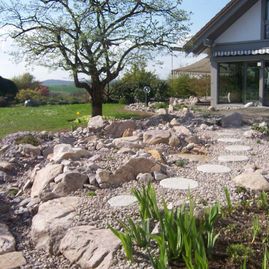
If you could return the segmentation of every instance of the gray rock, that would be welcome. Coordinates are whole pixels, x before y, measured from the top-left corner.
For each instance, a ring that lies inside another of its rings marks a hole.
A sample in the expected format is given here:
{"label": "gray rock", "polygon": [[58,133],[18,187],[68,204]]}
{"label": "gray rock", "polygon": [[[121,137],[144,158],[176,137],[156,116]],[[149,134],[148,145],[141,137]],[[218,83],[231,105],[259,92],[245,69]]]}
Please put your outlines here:
{"label": "gray rock", "polygon": [[51,200],[40,205],[38,212],[34,217],[32,221],[31,234],[31,238],[35,245],[37,249],[43,249],[49,253],[53,254],[57,254],[59,251],[60,240],[63,238],[66,232],[70,227],[73,222],[76,215],[75,209],[79,206],[80,197],[64,197],[57,199]]}
{"label": "gray rock", "polygon": [[167,110],[163,108],[158,109],[156,112],[158,115],[163,115],[167,114]]}
{"label": "gray rock", "polygon": [[186,136],[184,137],[192,135],[191,131],[186,127],[182,125],[180,126],[174,126],[173,129],[176,133],[177,136]]}
{"label": "gray rock", "polygon": [[234,112],[222,117],[221,122],[223,128],[237,128],[242,126],[242,116],[241,114],[237,112]]}
{"label": "gray rock", "polygon": [[19,268],[26,264],[26,261],[24,257],[22,252],[11,252],[0,255],[0,268],[5,269],[12,269]]}
{"label": "gray rock", "polygon": [[0,171],[3,171],[8,173],[13,171],[14,169],[14,168],[13,164],[6,161],[0,161]]}
{"label": "gray rock", "polygon": [[160,181],[168,177],[167,176],[167,175],[164,174],[159,172],[154,171],[153,173],[154,177],[154,178],[156,181]]}
{"label": "gray rock", "polygon": [[25,155],[32,156],[32,157],[36,157],[41,155],[41,151],[40,147],[37,147],[30,144],[22,144],[18,146],[20,147],[19,148],[21,152]]}
{"label": "gray rock", "polygon": [[138,143],[140,139],[139,138],[138,136],[129,136],[131,137],[126,137],[118,138],[114,139],[112,143],[115,147],[120,148],[142,148],[143,146]]}
{"label": "gray rock", "polygon": [[171,134],[169,131],[165,130],[152,130],[145,132],[143,135],[143,142],[147,144],[154,145],[163,143],[164,144],[169,144],[169,140],[171,136]]}
{"label": "gray rock", "polygon": [[48,164],[46,167],[38,171],[35,177],[33,185],[31,191],[31,198],[38,197],[42,191],[46,188],[49,183],[53,181],[55,177],[62,173],[63,167],[63,165],[59,164]]}
{"label": "gray rock", "polygon": [[247,172],[249,173],[244,173],[232,179],[238,187],[239,186],[240,186],[248,189],[260,191],[268,191],[269,189],[269,184],[267,180],[260,174],[259,173]]}
{"label": "gray rock", "polygon": [[128,120],[126,121],[114,121],[108,126],[105,129],[106,134],[111,137],[116,138],[122,137],[124,133],[127,129],[130,129],[135,130],[137,127],[136,122],[133,120]]}
{"label": "gray rock", "polygon": [[[13,236],[10,232],[8,227],[6,224],[0,223],[0,254],[3,254],[8,252],[15,251],[15,244],[16,244],[15,240]],[[2,267],[0,267],[0,268],[4,268]]]}
{"label": "gray rock", "polygon": [[97,229],[91,226],[77,226],[69,229],[64,237],[61,241],[60,248],[61,253],[73,264],[74,263],[78,264],[82,269],[94,268],[99,269],[109,269],[111,266],[113,256],[116,251],[120,246],[120,242],[118,238],[108,229]]}
{"label": "gray rock", "polygon": [[146,184],[152,182],[154,179],[152,175],[150,174],[152,173],[146,173],[142,174],[144,173],[139,173],[136,178],[136,180],[142,183]]}
{"label": "gray rock", "polygon": [[63,178],[61,180],[52,191],[56,194],[60,196],[65,196],[69,194],[74,191],[79,190],[77,189],[82,189],[84,184],[88,182],[88,178],[87,176],[82,174],[75,171],[73,172],[68,172],[63,174]]}
{"label": "gray rock", "polygon": [[91,117],[88,123],[88,128],[91,129],[96,129],[103,128],[105,126],[105,122],[102,117],[103,116],[94,116],[96,117]]}

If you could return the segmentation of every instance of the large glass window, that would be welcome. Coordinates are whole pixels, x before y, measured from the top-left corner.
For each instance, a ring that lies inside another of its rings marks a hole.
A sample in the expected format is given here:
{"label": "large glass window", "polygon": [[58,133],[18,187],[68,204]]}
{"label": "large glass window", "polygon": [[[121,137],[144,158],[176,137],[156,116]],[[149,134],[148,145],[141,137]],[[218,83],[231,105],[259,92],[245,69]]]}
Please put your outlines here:
{"label": "large glass window", "polygon": [[269,0],[266,0],[266,5],[265,16],[264,20],[265,30],[265,39],[269,39]]}
{"label": "large glass window", "polygon": [[265,66],[264,81],[264,99],[263,104],[267,106],[269,106],[269,62],[265,62]]}
{"label": "large glass window", "polygon": [[242,99],[243,95],[242,96],[243,88],[243,63],[220,63],[219,66],[219,84],[218,103],[222,104],[223,103],[242,103]]}

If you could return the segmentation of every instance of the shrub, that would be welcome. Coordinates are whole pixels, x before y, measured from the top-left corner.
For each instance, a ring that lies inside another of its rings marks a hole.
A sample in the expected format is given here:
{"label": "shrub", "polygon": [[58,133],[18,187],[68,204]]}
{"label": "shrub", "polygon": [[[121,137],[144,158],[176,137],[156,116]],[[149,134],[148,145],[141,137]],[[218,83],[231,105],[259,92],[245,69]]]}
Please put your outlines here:
{"label": "shrub", "polygon": [[31,100],[38,103],[42,103],[44,102],[44,98],[38,91],[30,89],[21,89],[16,96],[16,100],[21,103],[25,102],[27,100]]}
{"label": "shrub", "polygon": [[17,138],[15,141],[15,142],[17,145],[22,144],[30,144],[34,146],[36,146],[40,145],[40,141],[32,135],[30,133],[29,135],[25,135]]}

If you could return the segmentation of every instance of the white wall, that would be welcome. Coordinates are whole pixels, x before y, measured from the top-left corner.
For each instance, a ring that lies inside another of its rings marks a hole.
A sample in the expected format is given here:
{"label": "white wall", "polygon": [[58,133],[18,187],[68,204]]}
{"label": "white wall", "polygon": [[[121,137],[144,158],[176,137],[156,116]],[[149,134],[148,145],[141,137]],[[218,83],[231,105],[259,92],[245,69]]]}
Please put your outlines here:
{"label": "white wall", "polygon": [[259,40],[261,39],[261,0],[260,0],[253,6],[244,14],[233,24],[222,34],[215,40],[216,45],[218,43],[238,42],[242,41]]}

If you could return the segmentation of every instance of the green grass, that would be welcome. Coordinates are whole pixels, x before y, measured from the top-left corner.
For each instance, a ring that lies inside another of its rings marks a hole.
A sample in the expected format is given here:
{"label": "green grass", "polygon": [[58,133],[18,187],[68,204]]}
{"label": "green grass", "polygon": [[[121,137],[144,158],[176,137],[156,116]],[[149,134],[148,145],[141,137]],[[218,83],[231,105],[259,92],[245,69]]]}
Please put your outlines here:
{"label": "green grass", "polygon": [[[26,107],[20,106],[4,108],[0,108],[0,138],[1,138],[8,134],[20,131],[40,131],[45,130],[50,131],[71,130],[72,121],[79,117],[75,114],[80,111],[80,116],[83,116],[91,114],[91,104],[76,104],[74,105],[51,105],[36,107]],[[103,107],[103,112],[104,116],[120,119],[137,118],[141,118],[146,116],[145,114],[128,111],[124,110],[124,105],[116,104],[105,104]]]}
{"label": "green grass", "polygon": [[66,94],[66,95],[70,94],[81,93],[85,93],[87,92],[83,89],[77,88],[75,86],[69,85],[53,85],[48,87],[50,92],[53,93],[62,94]]}

